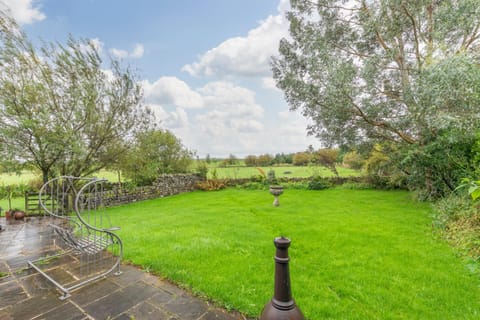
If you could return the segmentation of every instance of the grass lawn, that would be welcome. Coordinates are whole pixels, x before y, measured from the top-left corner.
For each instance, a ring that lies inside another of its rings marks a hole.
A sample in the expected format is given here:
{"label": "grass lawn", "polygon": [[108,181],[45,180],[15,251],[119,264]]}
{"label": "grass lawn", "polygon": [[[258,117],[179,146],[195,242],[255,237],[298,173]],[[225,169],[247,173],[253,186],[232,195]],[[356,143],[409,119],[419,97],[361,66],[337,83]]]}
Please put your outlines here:
{"label": "grass lawn", "polygon": [[[25,201],[24,197],[20,197],[22,198],[12,198],[11,203],[12,209],[26,210],[25,209]],[[8,199],[0,199],[0,206],[2,209],[0,216],[4,216],[6,210],[9,210],[9,206]]]}
{"label": "grass lawn", "polygon": [[272,207],[273,197],[266,191],[253,191],[229,189],[218,192],[195,192],[108,209],[113,223],[122,227],[119,233],[125,245],[125,259],[172,280],[224,306],[242,311],[250,316],[258,316],[273,293],[274,251],[273,238],[282,235],[291,238],[290,263],[293,297],[308,319],[480,319],[480,279],[470,272],[447,244],[432,237],[429,205],[411,201],[409,193],[399,191],[345,190],[331,189],[323,191],[288,190],[280,197],[281,207]]}
{"label": "grass lawn", "polygon": [[[316,166],[274,166],[270,167],[261,167],[266,175],[270,169],[274,170],[276,177],[310,177],[315,175],[319,175],[323,177],[333,177],[334,175],[332,171],[324,167]],[[261,173],[254,167],[245,167],[239,166],[237,167],[225,167],[209,168],[208,177],[211,178],[215,169],[218,178],[249,178],[253,176],[257,176]],[[341,167],[337,167],[339,175],[344,177],[349,176],[357,176],[361,175],[361,171]]]}

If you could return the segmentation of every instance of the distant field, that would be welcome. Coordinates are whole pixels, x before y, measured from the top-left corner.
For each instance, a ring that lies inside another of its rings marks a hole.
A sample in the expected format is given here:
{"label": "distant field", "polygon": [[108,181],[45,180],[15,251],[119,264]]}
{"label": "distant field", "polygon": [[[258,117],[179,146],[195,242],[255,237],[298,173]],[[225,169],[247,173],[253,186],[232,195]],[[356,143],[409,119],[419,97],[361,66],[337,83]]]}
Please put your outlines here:
{"label": "distant field", "polygon": [[[323,167],[317,166],[273,166],[269,167],[260,167],[267,175],[269,170],[274,170],[276,178],[283,177],[308,177],[316,175],[319,175],[323,177],[329,177],[334,176],[333,172]],[[216,172],[217,178],[249,178],[253,176],[258,176],[260,173],[258,169],[254,167],[249,167],[240,166],[236,167],[225,167],[227,168],[217,167],[209,168],[208,175],[209,179],[213,177],[214,172]],[[361,171],[338,167],[339,175],[344,177],[349,176],[361,176]]]}
{"label": "distant field", "polygon": [[34,179],[40,177],[40,174],[30,171],[23,171],[19,174],[13,173],[4,173],[0,174],[0,185],[25,184]]}
{"label": "distant field", "polygon": [[[30,171],[24,170],[20,174],[12,173],[4,173],[0,174],[0,185],[25,184],[34,179],[41,177],[41,174]],[[104,178],[112,182],[118,182],[118,176],[116,172],[106,170],[102,170],[96,174],[92,175],[100,178]],[[122,180],[126,180],[123,178],[122,176]]]}

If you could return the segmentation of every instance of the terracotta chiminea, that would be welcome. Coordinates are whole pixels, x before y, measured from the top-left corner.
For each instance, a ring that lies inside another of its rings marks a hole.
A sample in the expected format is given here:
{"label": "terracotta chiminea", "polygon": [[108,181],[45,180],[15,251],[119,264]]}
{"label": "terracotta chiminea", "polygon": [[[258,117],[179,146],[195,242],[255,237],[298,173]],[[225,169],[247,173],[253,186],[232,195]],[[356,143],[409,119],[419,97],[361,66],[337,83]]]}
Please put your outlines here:
{"label": "terracotta chiminea", "polygon": [[275,266],[275,277],[274,296],[269,303],[266,304],[261,315],[260,320],[303,320],[305,319],[302,313],[293,300],[291,292],[289,268],[288,248],[291,242],[288,238],[281,237],[279,238],[275,238],[274,243],[276,247]]}

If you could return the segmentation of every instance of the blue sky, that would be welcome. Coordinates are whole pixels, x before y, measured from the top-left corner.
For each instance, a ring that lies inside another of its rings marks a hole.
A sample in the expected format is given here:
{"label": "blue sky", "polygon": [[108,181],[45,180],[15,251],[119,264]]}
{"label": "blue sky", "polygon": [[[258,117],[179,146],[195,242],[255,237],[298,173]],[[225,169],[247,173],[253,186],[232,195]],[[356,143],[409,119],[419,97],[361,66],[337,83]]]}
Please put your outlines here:
{"label": "blue sky", "polygon": [[144,87],[145,101],[154,110],[161,127],[170,130],[178,136],[186,147],[196,151],[201,158],[208,154],[215,157],[223,157],[232,154],[240,157],[253,154],[303,151],[310,144],[317,148],[320,144],[315,138],[306,136],[307,121],[297,112],[290,112],[281,92],[275,88],[269,65],[270,56],[277,54],[279,38],[288,37],[288,25],[284,15],[289,6],[287,0],[110,0],[0,0],[9,8],[12,14],[32,40],[65,41],[69,34],[76,38],[85,38],[94,41],[104,57],[112,56],[135,69]]}

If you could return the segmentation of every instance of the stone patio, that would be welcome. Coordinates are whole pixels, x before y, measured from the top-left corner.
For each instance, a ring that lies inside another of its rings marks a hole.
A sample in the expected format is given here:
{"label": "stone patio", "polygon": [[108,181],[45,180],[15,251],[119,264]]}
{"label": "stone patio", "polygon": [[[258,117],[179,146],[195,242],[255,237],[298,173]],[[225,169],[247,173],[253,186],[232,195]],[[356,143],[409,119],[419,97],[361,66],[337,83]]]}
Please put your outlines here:
{"label": "stone patio", "polygon": [[[52,253],[51,239],[48,235],[51,231],[46,222],[48,220],[38,217],[31,217],[24,221],[7,221],[2,216],[0,224],[4,230],[0,232],[0,274],[0,313],[0,319],[46,319],[50,320],[117,319],[178,319],[205,320],[222,319],[226,320],[245,319],[240,313],[227,312],[193,296],[189,293],[166,281],[143,271],[133,266],[122,265],[122,273],[119,277],[113,275],[95,282],[73,292],[71,297],[63,301],[59,299],[60,293],[52,284],[34,270],[27,267],[27,261]],[[68,280],[70,276],[69,269],[73,262],[68,255],[51,261],[45,267],[57,278]]]}

